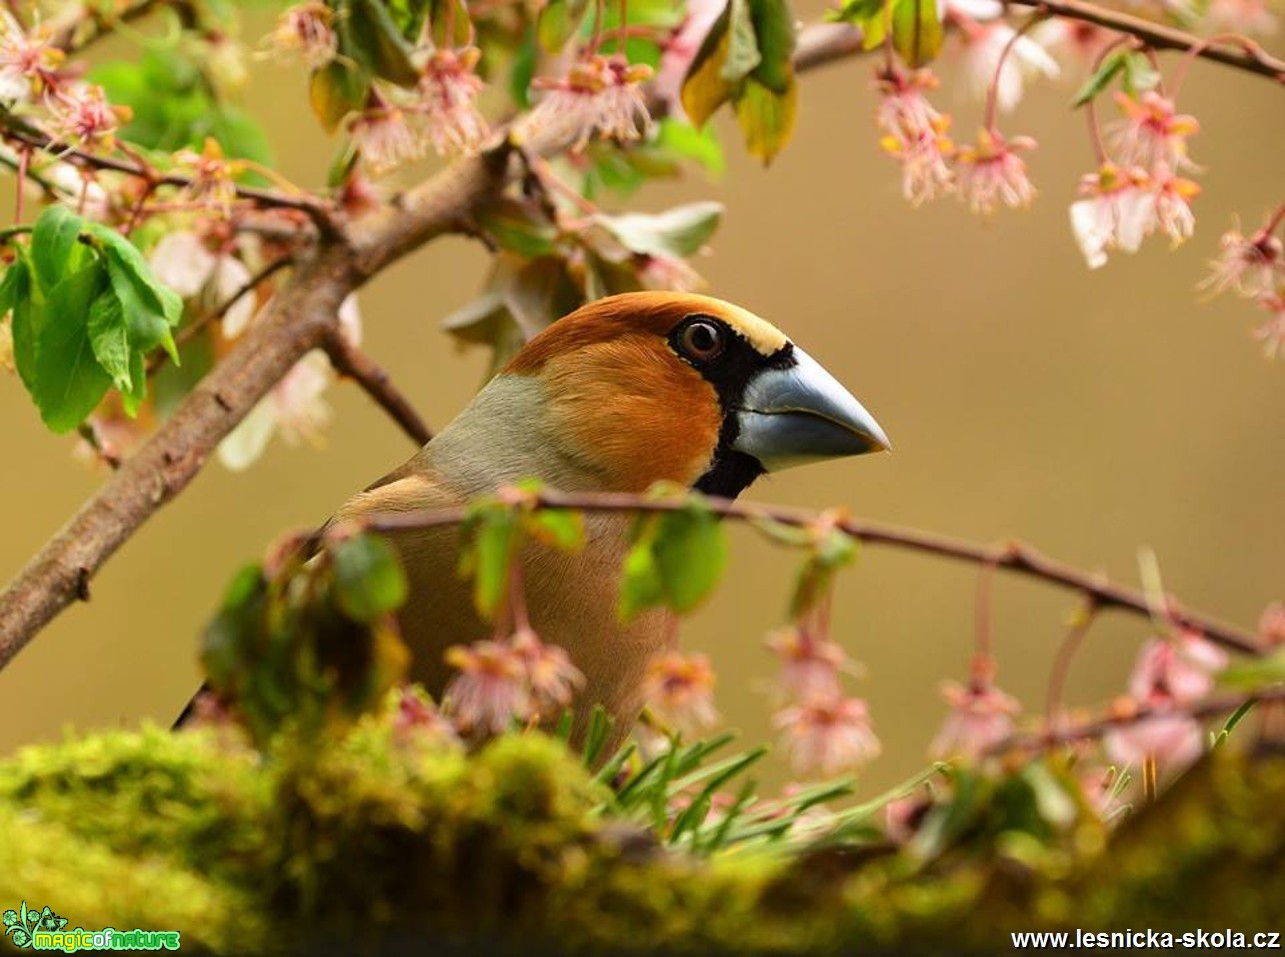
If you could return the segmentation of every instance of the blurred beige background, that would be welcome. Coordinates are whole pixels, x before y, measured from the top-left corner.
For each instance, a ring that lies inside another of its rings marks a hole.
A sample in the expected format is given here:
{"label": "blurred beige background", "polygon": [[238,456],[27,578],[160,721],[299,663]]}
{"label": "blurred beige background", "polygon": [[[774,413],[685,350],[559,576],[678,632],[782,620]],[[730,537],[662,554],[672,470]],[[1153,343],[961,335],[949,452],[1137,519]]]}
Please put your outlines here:
{"label": "blurred beige background", "polygon": [[[1199,63],[1179,104],[1204,125],[1192,154],[1205,168],[1196,239],[1173,254],[1159,240],[1090,274],[1072,242],[1065,211],[1092,160],[1081,116],[1066,109],[1075,81],[1037,87],[1002,127],[1040,140],[1029,166],[1042,193],[1031,211],[983,222],[953,200],[912,211],[899,196],[897,168],[877,147],[869,62],[851,61],[806,77],[796,139],[768,172],[746,159],[732,124],[720,119],[730,163],[721,180],[656,185],[634,200],[649,209],[709,196],[727,204],[726,219],[701,267],[713,291],[775,320],[853,390],[888,429],[896,454],[810,467],[762,481],[749,493],[755,499],[811,506],[847,503],[857,514],[986,541],[1020,538],[1058,557],[1135,582],[1138,545],[1157,550],[1167,586],[1193,606],[1251,625],[1269,599],[1285,597],[1285,363],[1265,363],[1249,333],[1256,311],[1234,298],[1201,305],[1193,288],[1235,214],[1255,226],[1267,208],[1284,199],[1285,94],[1266,80]],[[287,528],[314,525],[351,493],[409,456],[408,441],[353,385],[332,391],[337,416],[324,451],[273,446],[257,468],[235,475],[212,463],[180,499],[157,516],[97,575],[90,604],[70,608],[0,675],[0,753],[77,728],[173,718],[196,685],[195,638],[234,570]],[[840,581],[834,634],[867,669],[856,690],[868,697],[885,750],[863,786],[877,788],[917,769],[945,708],[935,689],[942,678],[962,676],[970,651],[975,569],[882,548],[870,548]],[[447,239],[408,258],[361,295],[369,347],[434,426],[448,421],[477,388],[485,362],[481,351],[459,355],[437,322],[478,290],[488,258],[475,243]],[[708,650],[719,668],[719,703],[730,724],[756,740],[769,733],[762,687],[774,666],[760,642],[782,619],[794,558],[735,528],[732,566],[720,593],[685,629],[686,646]],[[0,412],[6,433],[0,575],[12,575],[104,477],[71,460],[71,441],[48,434],[16,378],[1,376]],[[1001,683],[1035,711],[1042,710],[1048,669],[1074,595],[1003,576],[996,587],[994,628]],[[285,174],[302,183],[320,183],[332,150],[307,111],[301,74],[259,65],[246,104],[267,124]],[[1085,704],[1119,691],[1146,623],[1110,613],[1099,620],[1071,672],[1070,697]],[[981,114],[944,63],[940,103],[955,112],[960,138],[971,136]]]}

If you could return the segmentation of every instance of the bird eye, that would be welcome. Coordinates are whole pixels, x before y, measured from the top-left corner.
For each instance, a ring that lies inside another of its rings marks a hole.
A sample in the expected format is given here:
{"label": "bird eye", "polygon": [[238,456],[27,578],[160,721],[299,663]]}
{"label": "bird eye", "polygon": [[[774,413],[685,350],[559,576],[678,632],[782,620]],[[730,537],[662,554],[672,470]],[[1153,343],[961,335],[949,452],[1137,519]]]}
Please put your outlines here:
{"label": "bird eye", "polygon": [[681,330],[678,341],[680,349],[688,358],[698,361],[708,361],[714,359],[724,350],[724,333],[722,328],[713,321],[698,319],[690,322]]}

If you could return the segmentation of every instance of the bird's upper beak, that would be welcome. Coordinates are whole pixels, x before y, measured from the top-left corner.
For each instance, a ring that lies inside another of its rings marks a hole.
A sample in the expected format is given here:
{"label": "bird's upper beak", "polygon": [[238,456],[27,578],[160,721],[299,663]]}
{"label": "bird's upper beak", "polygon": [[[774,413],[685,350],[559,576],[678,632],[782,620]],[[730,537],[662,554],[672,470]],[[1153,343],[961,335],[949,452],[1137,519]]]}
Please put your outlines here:
{"label": "bird's upper beak", "polygon": [[765,368],[749,379],[738,413],[739,431],[732,448],[755,457],[768,472],[823,459],[888,450],[892,447],[882,428],[850,392],[804,351],[795,346],[792,353],[797,362],[787,368]]}

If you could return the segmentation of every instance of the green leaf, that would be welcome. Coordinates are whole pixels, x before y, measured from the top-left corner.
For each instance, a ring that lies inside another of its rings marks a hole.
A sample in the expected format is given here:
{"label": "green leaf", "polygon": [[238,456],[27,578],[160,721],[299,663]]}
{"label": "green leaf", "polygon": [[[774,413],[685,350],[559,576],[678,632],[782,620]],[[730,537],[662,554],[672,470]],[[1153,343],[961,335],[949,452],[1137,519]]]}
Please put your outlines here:
{"label": "green leaf", "polygon": [[691,611],[708,595],[717,584],[726,565],[727,545],[719,517],[703,507],[695,506],[682,511],[668,513],[662,517],[654,549],[657,563],[670,607],[681,614]]}
{"label": "green leaf", "polygon": [[501,247],[527,258],[534,258],[551,255],[556,249],[558,229],[534,204],[507,197],[503,197],[484,208],[478,215],[478,224]]}
{"label": "green leaf", "polygon": [[527,532],[537,541],[563,551],[572,551],[584,546],[584,525],[581,513],[567,509],[540,509],[530,514],[526,526]]}
{"label": "green leaf", "polygon": [[511,507],[495,503],[487,502],[475,507],[462,532],[473,531],[472,539],[461,552],[460,571],[463,576],[472,576],[474,581],[474,601],[479,614],[486,619],[493,618],[503,601],[509,579],[510,567],[515,558],[520,539],[520,528],[517,514]]}
{"label": "green leaf", "polygon": [[408,593],[408,585],[404,571],[395,551],[387,539],[379,535],[363,534],[342,540],[331,547],[336,591],[339,606],[347,616],[359,622],[370,623],[380,616],[396,611],[404,602]]}
{"label": "green leaf", "polygon": [[421,34],[428,16],[430,4],[429,0],[388,0],[388,8],[390,14],[404,38],[411,43],[417,42]]}
{"label": "green leaf", "polygon": [[729,8],[728,41],[727,52],[720,69],[720,79],[729,84],[736,84],[750,74],[763,60],[756,37],[751,0],[730,0]]}
{"label": "green leaf", "polygon": [[775,93],[783,95],[789,93],[794,77],[792,61],[796,43],[795,22],[787,0],[750,0],[757,46],[761,54],[761,61],[752,72],[752,78]]}
{"label": "green leaf", "polygon": [[509,94],[518,108],[524,110],[529,109],[531,105],[530,94],[530,86],[538,68],[540,57],[540,48],[534,28],[529,28],[511,61],[508,83]]}
{"label": "green leaf", "polygon": [[[436,47],[457,47],[466,45],[470,41],[471,33],[470,20],[466,0],[431,0],[430,18],[432,39]],[[447,19],[451,20],[451,37],[447,36]]]}
{"label": "green leaf", "polygon": [[1072,107],[1080,107],[1097,97],[1124,68],[1128,55],[1125,50],[1116,50],[1106,56],[1095,71],[1078,90],[1072,101]]}
{"label": "green leaf", "polygon": [[52,290],[44,307],[46,316],[35,335],[35,362],[32,395],[46,425],[56,433],[65,433],[77,427],[97,405],[111,384],[111,378],[98,364],[88,332],[89,307],[105,285],[104,271],[100,263],[94,262],[59,282]]}
{"label": "green leaf", "polygon": [[733,89],[722,77],[723,67],[727,60],[731,43],[730,23],[731,2],[711,27],[690,66],[682,84],[680,96],[684,110],[695,126],[701,127],[718,108],[731,97]]}
{"label": "green leaf", "polygon": [[326,131],[333,134],[348,114],[364,108],[370,89],[370,76],[343,62],[336,60],[324,67],[313,71],[309,86],[309,99],[314,113]]}
{"label": "green leaf", "polygon": [[588,7],[588,0],[548,0],[539,12],[537,31],[539,44],[548,54],[558,54],[570,38],[578,32]]}
{"label": "green leaf", "polygon": [[1268,655],[1237,662],[1229,665],[1218,673],[1216,680],[1219,686],[1235,690],[1256,691],[1285,681],[1285,648]]}
{"label": "green leaf", "polygon": [[413,49],[382,0],[350,0],[347,18],[341,15],[337,31],[341,41],[340,52],[351,57],[372,74],[404,87],[414,86],[419,80],[420,72],[412,62]]}
{"label": "green leaf", "polygon": [[84,264],[84,254],[77,239],[86,222],[65,206],[56,204],[46,208],[38,218],[33,229],[30,250],[30,257],[38,292],[47,298],[59,281],[79,269]]}
{"label": "green leaf", "polygon": [[722,204],[710,200],[685,204],[658,214],[628,213],[612,216],[602,215],[597,218],[625,247],[635,253],[659,257],[686,258],[695,254],[703,248],[717,228],[724,210]]}
{"label": "green leaf", "polygon": [[699,164],[712,176],[720,175],[724,171],[725,163],[722,149],[713,130],[709,126],[699,129],[689,123],[665,116],[659,124],[656,135],[650,146],[663,154],[691,160]]}
{"label": "green leaf", "polygon": [[90,308],[88,322],[88,331],[94,356],[100,365],[112,378],[114,386],[123,392],[132,390],[132,378],[130,366],[130,352],[127,323],[120,300],[110,288],[96,297]]}
{"label": "green leaf", "polygon": [[777,93],[752,78],[746,82],[744,90],[736,103],[737,119],[746,138],[747,149],[751,155],[768,163],[784,148],[793,134],[797,110],[797,84],[792,77],[785,93]]}
{"label": "green leaf", "polygon": [[1133,52],[1124,57],[1124,74],[1122,85],[1125,92],[1132,96],[1157,88],[1161,80],[1161,76],[1150,60],[1144,53]]}
{"label": "green leaf", "polygon": [[627,621],[644,609],[661,605],[665,599],[664,585],[650,541],[639,541],[627,553],[623,569],[620,603],[620,617]]}
{"label": "green leaf", "polygon": [[937,0],[901,0],[892,13],[893,46],[910,67],[917,69],[925,65],[937,57],[944,41],[944,28],[938,13]]}

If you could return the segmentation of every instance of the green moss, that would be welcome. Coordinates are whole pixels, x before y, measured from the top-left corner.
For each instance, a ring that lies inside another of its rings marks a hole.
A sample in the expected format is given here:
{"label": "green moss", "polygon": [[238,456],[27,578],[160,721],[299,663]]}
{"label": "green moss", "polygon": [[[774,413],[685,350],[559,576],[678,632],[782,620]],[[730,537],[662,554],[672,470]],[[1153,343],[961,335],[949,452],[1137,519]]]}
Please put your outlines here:
{"label": "green moss", "polygon": [[185,946],[228,952],[263,950],[309,940],[378,942],[382,936],[503,935],[518,943],[549,942],[559,947],[784,953],[838,948],[993,949],[1006,929],[1119,928],[1180,914],[1249,930],[1269,927],[1285,884],[1278,862],[1285,847],[1285,763],[1218,754],[1110,838],[1071,830],[1052,843],[1023,829],[1025,802],[1005,783],[984,792],[956,852],[924,864],[905,854],[732,850],[706,861],[663,850],[641,827],[602,814],[604,793],[560,743],[538,734],[502,737],[477,753],[398,740],[386,725],[366,720],[347,737],[315,752],[281,741],[266,758],[208,735],[113,731],[24,751],[0,765],[0,907],[39,901],[80,925],[179,929]]}

